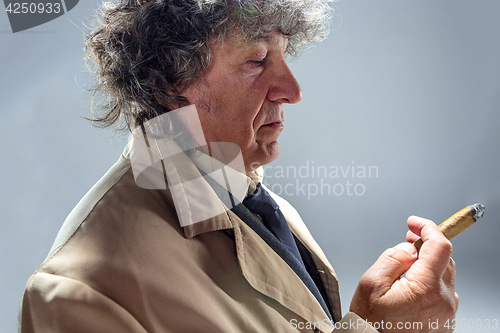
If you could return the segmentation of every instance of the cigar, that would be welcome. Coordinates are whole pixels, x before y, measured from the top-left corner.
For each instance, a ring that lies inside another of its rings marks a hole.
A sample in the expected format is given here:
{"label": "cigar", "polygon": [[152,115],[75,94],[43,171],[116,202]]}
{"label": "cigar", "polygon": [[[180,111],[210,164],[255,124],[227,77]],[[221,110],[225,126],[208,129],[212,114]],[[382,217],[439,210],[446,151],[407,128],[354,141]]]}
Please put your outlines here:
{"label": "cigar", "polygon": [[[441,231],[445,237],[449,240],[456,236],[463,231],[476,222],[477,219],[481,218],[484,214],[485,207],[481,204],[477,203],[466,207],[456,213],[449,218],[438,226]],[[420,239],[413,243],[413,244],[417,249],[418,252],[423,243],[421,239]]]}

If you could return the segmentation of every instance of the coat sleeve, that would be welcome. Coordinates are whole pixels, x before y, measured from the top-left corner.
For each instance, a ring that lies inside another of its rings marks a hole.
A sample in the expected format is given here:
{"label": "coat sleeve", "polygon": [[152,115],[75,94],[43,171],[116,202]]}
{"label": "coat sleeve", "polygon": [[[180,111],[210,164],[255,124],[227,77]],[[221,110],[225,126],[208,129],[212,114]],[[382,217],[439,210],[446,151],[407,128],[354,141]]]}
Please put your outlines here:
{"label": "coat sleeve", "polygon": [[34,333],[49,332],[53,333],[72,332],[90,332],[103,333],[107,332],[140,333],[147,332],[135,318],[124,308],[109,298],[87,285],[71,278],[45,273],[37,272],[29,279],[20,310],[18,332],[23,333]]}

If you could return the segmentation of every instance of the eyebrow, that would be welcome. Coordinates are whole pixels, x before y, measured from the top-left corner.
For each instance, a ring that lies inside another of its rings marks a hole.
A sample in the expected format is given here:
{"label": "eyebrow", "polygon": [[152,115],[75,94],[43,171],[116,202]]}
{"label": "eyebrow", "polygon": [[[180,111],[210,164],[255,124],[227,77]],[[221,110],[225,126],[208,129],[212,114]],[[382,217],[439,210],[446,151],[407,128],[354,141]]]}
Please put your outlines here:
{"label": "eyebrow", "polygon": [[255,41],[270,41],[271,39],[272,38],[268,35],[259,35],[261,36],[257,36],[255,39]]}
{"label": "eyebrow", "polygon": [[[256,44],[260,42],[264,42],[268,43],[272,41],[275,38],[272,38],[268,35],[260,35],[256,37],[253,40]],[[284,52],[285,53],[287,52],[289,45],[289,41],[287,36],[284,36],[286,41],[286,46]]]}

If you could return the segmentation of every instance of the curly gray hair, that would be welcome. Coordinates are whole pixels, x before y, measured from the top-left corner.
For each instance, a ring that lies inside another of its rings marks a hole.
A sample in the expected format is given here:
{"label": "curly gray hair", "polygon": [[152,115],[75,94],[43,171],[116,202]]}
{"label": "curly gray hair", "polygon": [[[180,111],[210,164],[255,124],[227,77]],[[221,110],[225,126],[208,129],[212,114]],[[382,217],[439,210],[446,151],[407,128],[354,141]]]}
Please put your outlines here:
{"label": "curly gray hair", "polygon": [[210,44],[223,41],[228,34],[237,32],[246,39],[250,40],[277,30],[289,38],[287,54],[297,56],[314,43],[323,40],[328,32],[331,8],[328,0],[119,0],[105,2],[99,14],[96,28],[85,39],[86,56],[95,63],[93,69],[97,82],[94,93],[103,93],[106,98],[101,115],[91,119],[95,125],[105,127],[118,123],[122,124],[121,128],[128,128],[171,110],[170,105],[188,105],[189,101],[181,95],[182,91],[192,83],[210,63]]}

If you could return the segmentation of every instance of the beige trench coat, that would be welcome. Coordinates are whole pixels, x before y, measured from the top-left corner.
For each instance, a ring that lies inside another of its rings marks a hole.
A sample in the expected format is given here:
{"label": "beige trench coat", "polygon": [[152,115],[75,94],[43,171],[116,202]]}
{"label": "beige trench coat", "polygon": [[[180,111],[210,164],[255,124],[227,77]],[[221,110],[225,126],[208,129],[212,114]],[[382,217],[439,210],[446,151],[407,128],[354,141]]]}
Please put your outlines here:
{"label": "beige trench coat", "polygon": [[[170,190],[144,190],[135,184],[126,148],[124,155],[86,195],[70,214],[62,227],[46,260],[28,281],[20,310],[19,331],[23,333],[40,332],[135,332],[174,332],[178,333],[203,332],[331,332],[333,328],[325,312],[313,295],[284,261],[251,229],[231,211],[183,228],[179,224]],[[310,252],[321,276],[337,326],[336,332],[378,332],[352,312],[342,318],[337,278],[333,269],[294,208],[283,199],[274,196],[288,221],[292,231]]]}

